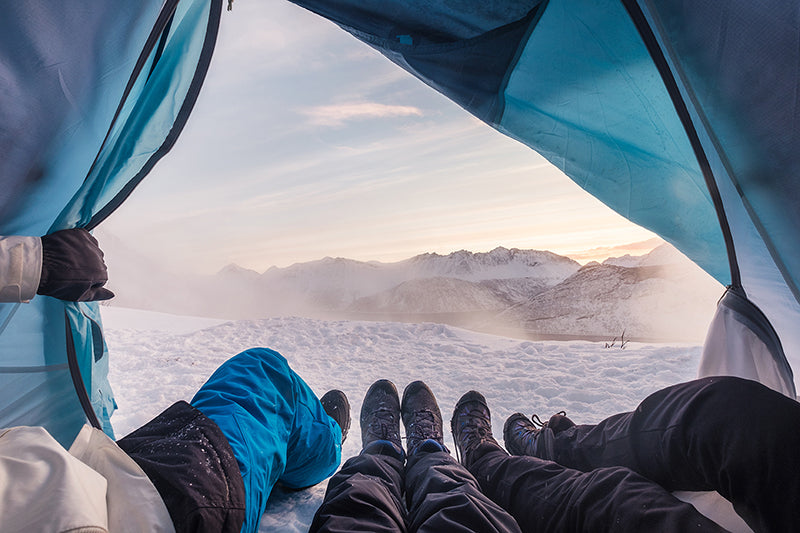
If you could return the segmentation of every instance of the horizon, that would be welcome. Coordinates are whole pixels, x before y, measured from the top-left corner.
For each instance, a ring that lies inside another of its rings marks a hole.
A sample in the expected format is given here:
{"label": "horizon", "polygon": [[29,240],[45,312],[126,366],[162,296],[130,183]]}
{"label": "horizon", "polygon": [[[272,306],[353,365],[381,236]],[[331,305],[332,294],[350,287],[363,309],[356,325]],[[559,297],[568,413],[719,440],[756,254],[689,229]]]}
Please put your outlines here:
{"label": "horizon", "polygon": [[[605,260],[627,256],[638,257],[646,255],[658,247],[667,243],[658,237],[646,240],[612,247],[598,247],[569,255],[540,248],[522,248],[499,245],[491,249],[478,251],[463,249],[454,250],[447,252],[425,251],[395,260],[365,259],[359,259],[338,255],[321,257],[304,261],[298,261],[283,265],[270,265],[266,267],[249,267],[233,261],[227,263],[215,271],[211,272],[194,272],[194,274],[205,275],[217,274],[231,267],[236,267],[261,274],[273,269],[285,269],[296,265],[312,263],[330,259],[335,260],[340,259],[364,263],[392,264],[408,260],[423,255],[429,254],[444,257],[461,252],[465,252],[473,254],[487,254],[497,249],[547,252],[571,259],[583,266],[593,261],[601,263]],[[114,237],[101,233],[101,239]],[[113,257],[115,253],[112,248],[111,252],[106,254]],[[104,242],[100,242],[102,248]]]}

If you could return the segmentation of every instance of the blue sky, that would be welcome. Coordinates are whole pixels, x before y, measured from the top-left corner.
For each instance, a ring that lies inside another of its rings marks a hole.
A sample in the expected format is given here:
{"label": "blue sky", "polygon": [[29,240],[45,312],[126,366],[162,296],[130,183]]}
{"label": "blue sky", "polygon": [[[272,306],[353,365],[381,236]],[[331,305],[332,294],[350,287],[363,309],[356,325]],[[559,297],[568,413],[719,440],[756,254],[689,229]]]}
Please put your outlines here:
{"label": "blue sky", "polygon": [[496,132],[332,24],[288,2],[239,1],[231,12],[224,13],[215,57],[195,111],[177,145],[103,227],[145,255],[154,256],[169,268],[209,274],[232,262],[259,271],[332,255],[362,260],[397,261],[423,252],[486,251],[498,246],[551,250],[583,261],[631,252],[640,253],[654,246],[651,233],[626,221],[589,196],[532,150]]}

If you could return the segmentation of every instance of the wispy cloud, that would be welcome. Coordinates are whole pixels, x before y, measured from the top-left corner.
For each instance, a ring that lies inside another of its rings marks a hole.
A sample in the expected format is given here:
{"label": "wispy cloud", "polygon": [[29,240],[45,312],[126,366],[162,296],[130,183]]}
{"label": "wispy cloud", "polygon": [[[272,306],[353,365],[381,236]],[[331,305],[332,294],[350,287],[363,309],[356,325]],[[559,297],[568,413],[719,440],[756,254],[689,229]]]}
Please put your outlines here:
{"label": "wispy cloud", "polygon": [[391,118],[409,116],[423,116],[423,112],[418,108],[413,106],[389,105],[372,102],[361,102],[331,105],[318,106],[302,109],[301,112],[308,117],[310,123],[317,126],[325,126],[336,127],[344,125],[346,122],[382,118]]}

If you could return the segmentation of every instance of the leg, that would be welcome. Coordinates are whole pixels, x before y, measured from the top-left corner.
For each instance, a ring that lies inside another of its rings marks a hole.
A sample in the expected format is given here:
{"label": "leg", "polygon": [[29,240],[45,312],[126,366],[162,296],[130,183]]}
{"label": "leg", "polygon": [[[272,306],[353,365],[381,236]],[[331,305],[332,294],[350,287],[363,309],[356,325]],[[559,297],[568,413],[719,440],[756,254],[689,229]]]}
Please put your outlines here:
{"label": "leg", "polygon": [[474,456],[475,461],[470,467],[485,493],[512,515],[524,531],[562,532],[599,531],[633,532],[648,531],[676,531],[723,532],[722,528],[698,512],[689,504],[680,501],[658,485],[627,469],[619,467],[603,468],[585,473],[563,467],[555,463],[528,456],[510,456],[496,444],[482,444]]}
{"label": "leg", "polygon": [[116,442],[142,469],[154,484],[162,498],[178,533],[205,531],[240,533],[245,517],[245,489],[234,453],[226,438],[217,425],[197,409],[182,401],[173,405],[142,427]]}
{"label": "leg", "polygon": [[340,470],[330,479],[323,503],[316,514],[309,531],[315,533],[322,532],[331,533],[368,532],[383,533],[406,532],[406,511],[402,500],[403,486],[403,454],[379,441],[376,446],[369,447],[359,455],[349,459]]}
{"label": "leg", "polygon": [[724,530],[697,512],[691,505],[681,502],[653,483],[623,468],[602,469],[587,473],[570,470],[555,463],[531,457],[511,457],[501,448],[492,435],[490,411],[484,397],[476,391],[469,391],[457,402],[451,422],[453,436],[463,464],[475,475],[487,495],[510,512],[525,531],[673,531],[694,530],[718,532]]}
{"label": "leg", "polygon": [[462,531],[467,532],[519,532],[520,529],[515,520],[503,509],[484,494],[475,478],[446,451],[437,451],[427,452],[422,450],[409,456],[406,472],[407,494],[409,513],[409,531],[452,532]]}
{"label": "leg", "polygon": [[558,433],[545,428],[540,434],[535,445],[536,456],[584,471],[605,466],[625,466],[660,484],[668,490],[715,490],[731,502],[739,515],[756,531],[791,531],[800,527],[800,508],[796,504],[800,489],[799,465],[800,435],[800,404],[753,381],[730,377],[707,378],[673,386],[653,394],[642,402],[636,411],[613,416],[594,426],[576,426]]}
{"label": "leg", "polygon": [[341,453],[341,431],[337,424],[327,415],[311,390],[278,353],[264,348],[256,348],[238,354],[221,365],[197,393],[191,403],[219,426],[234,452],[244,483],[247,502],[244,532],[256,530],[272,488],[279,479],[291,487],[303,487],[312,485],[331,475],[339,465]]}
{"label": "leg", "polygon": [[406,492],[409,515],[409,531],[450,532],[519,532],[519,528],[511,516],[481,492],[477,481],[463,466],[453,459],[443,443],[443,427],[441,413],[432,391],[423,381],[415,381],[408,385],[403,394],[402,417],[406,430],[408,453],[406,472]]}
{"label": "leg", "polygon": [[347,461],[343,468],[330,480],[323,504],[315,515],[310,530],[314,532],[406,532],[406,511],[402,499],[404,487],[403,476],[404,454],[399,433],[400,408],[398,395],[395,385],[387,380],[378,380],[368,390],[363,401],[360,416],[362,447],[361,454]]}

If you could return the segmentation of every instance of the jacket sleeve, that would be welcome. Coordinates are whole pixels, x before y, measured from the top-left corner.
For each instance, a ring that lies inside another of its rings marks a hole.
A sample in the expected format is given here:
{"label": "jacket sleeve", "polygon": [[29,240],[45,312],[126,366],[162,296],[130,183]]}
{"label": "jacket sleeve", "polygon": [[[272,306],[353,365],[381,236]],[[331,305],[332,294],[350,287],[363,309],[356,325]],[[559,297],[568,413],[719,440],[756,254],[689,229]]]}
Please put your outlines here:
{"label": "jacket sleeve", "polygon": [[40,237],[16,236],[0,236],[0,302],[26,302],[35,296],[40,282],[42,263],[42,246]]}

